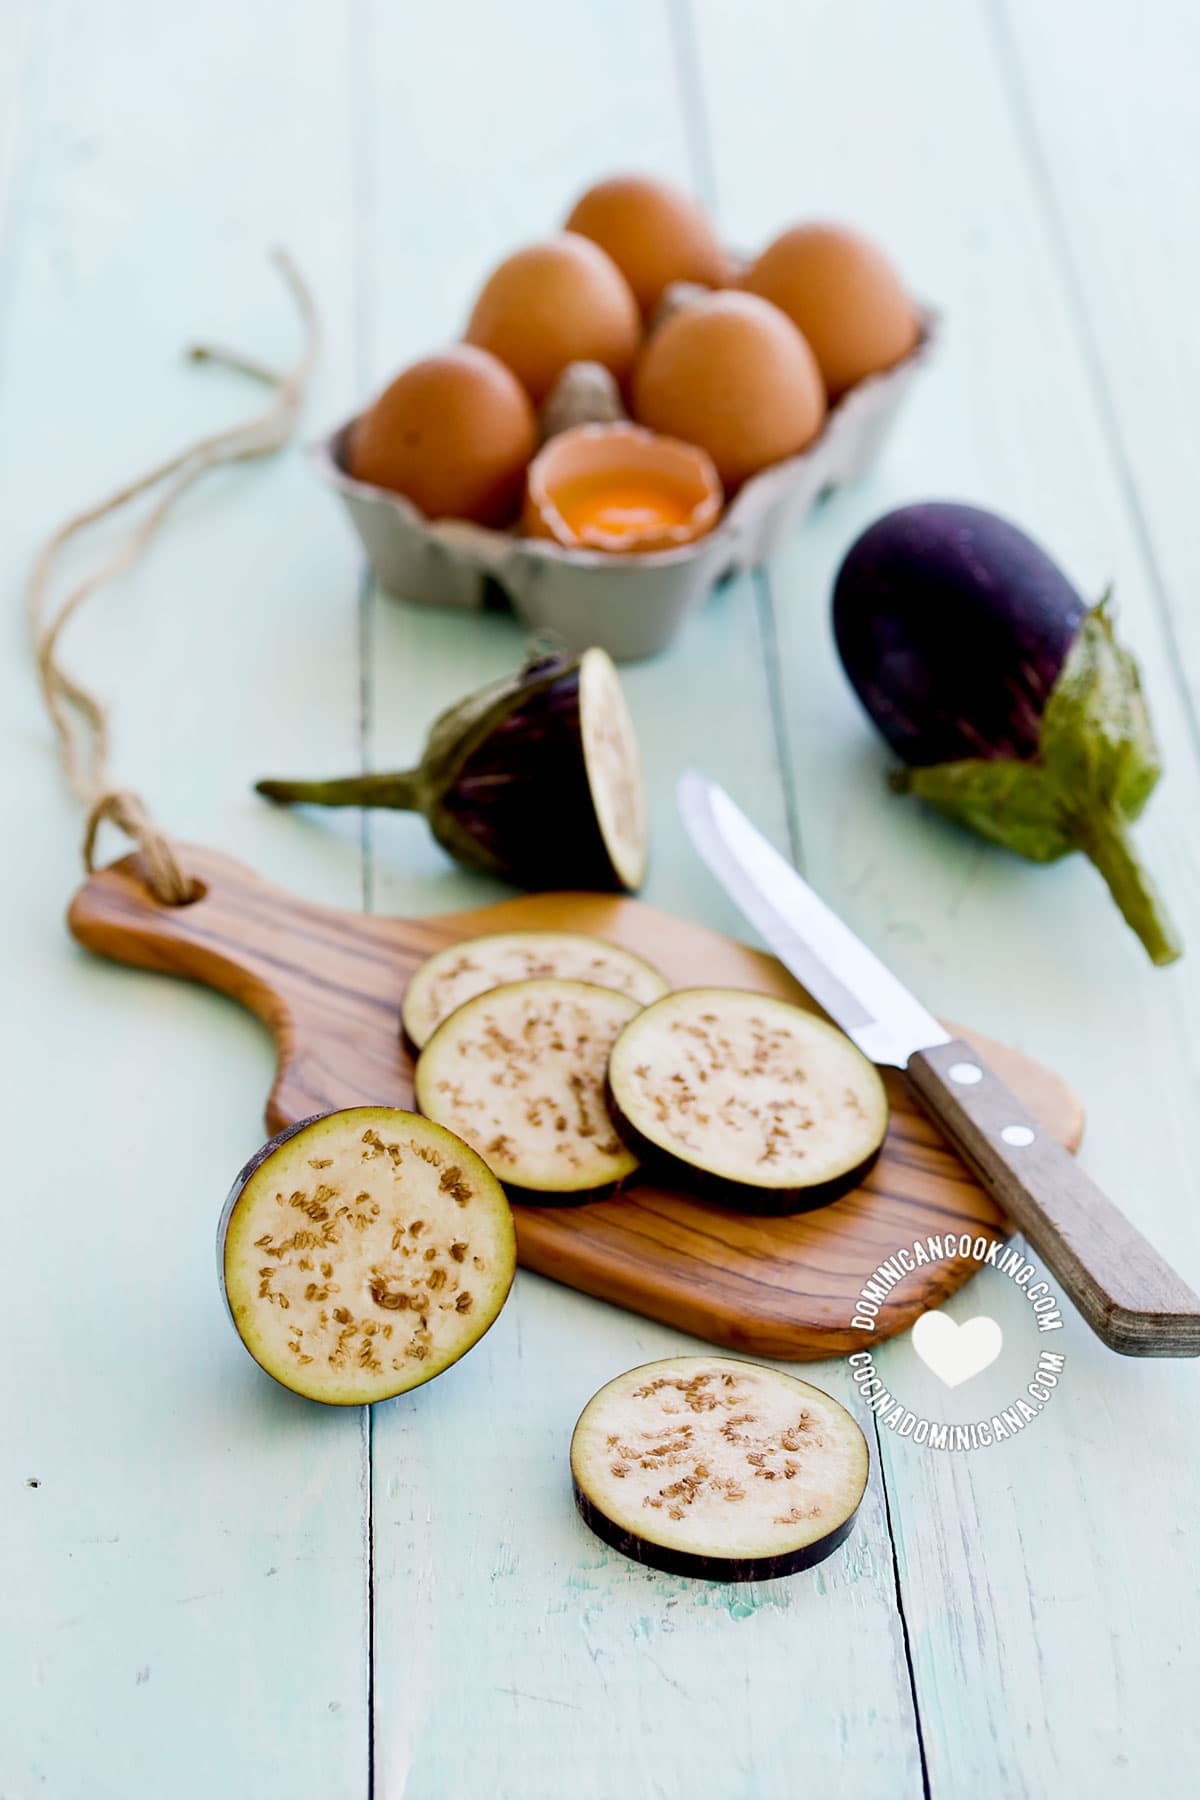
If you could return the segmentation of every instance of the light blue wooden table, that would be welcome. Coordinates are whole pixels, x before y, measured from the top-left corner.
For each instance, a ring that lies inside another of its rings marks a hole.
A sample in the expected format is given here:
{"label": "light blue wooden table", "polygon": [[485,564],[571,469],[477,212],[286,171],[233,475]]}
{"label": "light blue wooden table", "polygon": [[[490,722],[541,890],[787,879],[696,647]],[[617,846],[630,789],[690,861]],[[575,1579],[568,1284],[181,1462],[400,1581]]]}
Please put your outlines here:
{"label": "light blue wooden table", "polygon": [[[687,1340],[526,1274],[490,1338],[442,1383],[366,1416],[307,1407],[258,1376],[227,1327],[213,1282],[212,1228],[229,1179],[258,1140],[271,1057],[260,1029],[218,998],[87,960],[62,929],[80,833],[35,698],[17,598],[34,544],[63,514],[248,402],[237,378],[182,367],[180,341],[210,335],[285,362],[295,346],[265,247],[289,244],[320,295],[326,345],[308,425],[331,423],[409,356],[454,334],[476,280],[502,250],[549,227],[589,177],[633,164],[695,184],[738,244],[813,212],[855,220],[890,244],[916,291],[946,308],[950,335],[878,474],[825,508],[769,571],[719,594],[674,653],[627,676],[652,782],[656,859],[647,898],[725,930],[739,924],[685,847],[669,796],[680,764],[702,759],[928,1002],[1062,1068],[1089,1105],[1086,1163],[1193,1283],[1200,1281],[1195,1135],[1200,1086],[1200,539],[1197,17],[1187,0],[838,0],[561,0],[152,4],[149,0],[0,0],[0,561],[3,571],[4,1061],[0,1796],[57,1800],[829,1800],[1190,1793],[1197,1786],[1200,1389],[1195,1365],[1122,1362],[1069,1320],[1070,1377],[1039,1427],[985,1453],[936,1459],[884,1435],[858,1533],[815,1575],[739,1590],[658,1577],[602,1549],[571,1511],[564,1459],[577,1410],[604,1378]],[[316,899],[419,914],[487,900],[501,890],[452,870],[413,819],[274,815],[249,790],[264,770],[409,760],[434,709],[519,657],[514,624],[434,615],[372,594],[343,521],[295,455],[198,490],[139,574],[105,596],[71,641],[117,708],[116,762],[178,834],[228,850]],[[1115,579],[1122,630],[1141,658],[1169,770],[1140,835],[1192,947],[1180,966],[1153,971],[1084,864],[1037,870],[985,848],[885,792],[882,760],[835,665],[826,616],[832,570],[858,528],[890,504],[928,495],[977,499],[1024,520],[1091,594]],[[845,1367],[824,1364],[815,1378],[849,1398]],[[970,1317],[987,1274],[951,1308]]]}

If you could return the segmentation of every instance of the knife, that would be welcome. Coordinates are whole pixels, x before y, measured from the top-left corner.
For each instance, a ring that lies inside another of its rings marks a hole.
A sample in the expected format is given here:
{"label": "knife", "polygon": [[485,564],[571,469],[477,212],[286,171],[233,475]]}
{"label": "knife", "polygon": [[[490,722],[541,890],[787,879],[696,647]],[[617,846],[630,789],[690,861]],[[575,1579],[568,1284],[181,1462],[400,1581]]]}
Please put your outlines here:
{"label": "knife", "polygon": [[719,786],[694,769],[680,777],[677,803],[692,842],[709,869],[787,969],[871,1061],[902,1070],[922,1105],[1061,1283],[1093,1331],[1116,1352],[1141,1356],[1200,1355],[1200,1300],[1081,1168],[1070,1154],[990,1069],[973,1046],[949,1033],[830,909]]}

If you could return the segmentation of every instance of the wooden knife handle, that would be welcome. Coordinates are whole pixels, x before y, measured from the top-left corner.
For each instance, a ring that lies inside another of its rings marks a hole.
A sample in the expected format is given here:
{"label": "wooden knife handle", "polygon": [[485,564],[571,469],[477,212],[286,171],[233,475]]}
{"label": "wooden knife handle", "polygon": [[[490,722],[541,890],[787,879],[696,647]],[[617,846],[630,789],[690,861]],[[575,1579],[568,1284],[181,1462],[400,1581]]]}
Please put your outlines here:
{"label": "wooden knife handle", "polygon": [[1200,1299],[1113,1204],[1045,1127],[1029,1112],[965,1041],[956,1040],[914,1054],[907,1066],[908,1079],[921,1102],[1056,1277],[1097,1335],[1116,1352],[1141,1356],[1192,1356],[1200,1354]]}

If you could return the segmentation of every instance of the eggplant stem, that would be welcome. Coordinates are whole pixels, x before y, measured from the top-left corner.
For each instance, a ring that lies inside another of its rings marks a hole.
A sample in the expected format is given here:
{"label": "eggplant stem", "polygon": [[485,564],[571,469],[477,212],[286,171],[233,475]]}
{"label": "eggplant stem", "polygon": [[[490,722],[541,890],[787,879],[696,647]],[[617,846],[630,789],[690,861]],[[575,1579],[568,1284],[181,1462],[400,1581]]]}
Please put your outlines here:
{"label": "eggplant stem", "polygon": [[275,802],[308,804],[332,807],[358,806],[424,812],[426,797],[419,770],[396,772],[366,773],[326,781],[263,779],[254,784],[258,793]]}
{"label": "eggplant stem", "polygon": [[1177,960],[1183,953],[1182,942],[1151,878],[1137,856],[1128,830],[1120,819],[1107,814],[1087,821],[1079,827],[1077,843],[1101,874],[1126,921],[1140,939],[1154,964],[1161,966]]}

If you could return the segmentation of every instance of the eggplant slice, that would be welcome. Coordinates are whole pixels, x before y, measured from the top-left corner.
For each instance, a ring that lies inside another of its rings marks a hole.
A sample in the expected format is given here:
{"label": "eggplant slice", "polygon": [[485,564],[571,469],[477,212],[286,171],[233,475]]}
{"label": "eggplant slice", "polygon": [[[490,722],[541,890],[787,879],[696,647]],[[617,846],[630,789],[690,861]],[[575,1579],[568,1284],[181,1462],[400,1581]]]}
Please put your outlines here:
{"label": "eggplant slice", "polygon": [[645,878],[648,840],[645,793],[637,738],[620,681],[610,656],[595,646],[581,656],[578,677],[578,713],[585,768],[597,825],[618,885],[636,893]]}
{"label": "eggplant slice", "polygon": [[417,1061],[414,1079],[417,1104],[422,1113],[465,1139],[485,1160],[498,1179],[517,1196],[542,1204],[583,1202],[626,1178],[638,1161],[619,1139],[605,1105],[604,1082],[609,1050],[619,1030],[640,1010],[638,1001],[610,989],[575,981],[545,978],[495,988],[463,1004],[433,1033]]}
{"label": "eggplant slice", "polygon": [[219,1268],[230,1316],[250,1355],[282,1385],[306,1397],[336,1405],[366,1404],[391,1397],[436,1377],[473,1346],[495,1320],[511,1288],[515,1267],[515,1235],[511,1211],[501,1185],[478,1155],[448,1131],[413,1113],[385,1107],[360,1107],[318,1116],[286,1130],[261,1149],[241,1172],[227,1200],[218,1234]]}
{"label": "eggplant slice", "polygon": [[424,962],[409,981],[403,1000],[402,1021],[407,1042],[419,1051],[446,1017],[469,999],[499,986],[526,980],[551,978],[581,981],[627,994],[643,1005],[668,993],[670,984],[656,969],[630,951],[589,935],[543,930],[488,934],[441,950]]}
{"label": "eggplant slice", "polygon": [[621,1374],[593,1396],[576,1425],[571,1447],[571,1467],[577,1507],[585,1521],[604,1541],[639,1562],[674,1573],[728,1582],[766,1579],[793,1573],[824,1561],[849,1535],[866,1486],[870,1461],[865,1437],[850,1413],[827,1393],[797,1378],[759,1365],[714,1355],[672,1357]]}
{"label": "eggplant slice", "polygon": [[859,1184],[875,1161],[887,1132],[887,1096],[876,1068],[842,1032],[807,1010],[783,1000],[739,989],[697,988],[676,991],[645,1008],[625,1028],[611,1049],[607,1098],[617,1129],[639,1158],[728,1206],[761,1213],[790,1214],[828,1203]]}

